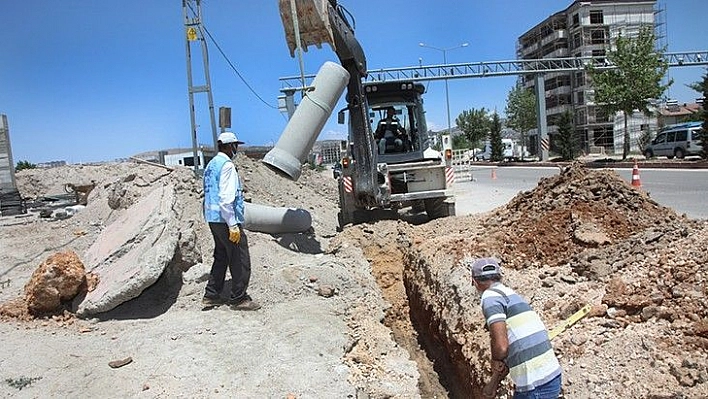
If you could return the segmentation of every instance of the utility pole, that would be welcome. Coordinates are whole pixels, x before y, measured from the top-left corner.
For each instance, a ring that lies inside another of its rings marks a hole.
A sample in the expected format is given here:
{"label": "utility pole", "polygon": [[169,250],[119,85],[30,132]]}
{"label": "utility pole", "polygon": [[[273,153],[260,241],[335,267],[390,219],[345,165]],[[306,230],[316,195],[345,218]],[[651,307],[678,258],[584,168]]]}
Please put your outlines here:
{"label": "utility pole", "polygon": [[[208,53],[205,38],[203,34],[201,4],[201,0],[182,0],[185,31],[187,74],[190,115],[192,145],[194,165],[194,170],[204,169],[206,165],[200,165],[200,158],[198,152],[197,128],[195,111],[194,98],[194,93],[207,93],[209,113],[211,125],[213,144],[213,148],[217,149],[217,132],[215,115],[211,87],[209,70]],[[191,46],[195,42],[199,42],[201,49],[202,61],[204,72],[204,85],[194,86],[192,72],[192,67]]]}
{"label": "utility pole", "polygon": [[[456,46],[448,48],[440,48],[432,46],[426,44],[421,42],[419,45],[420,47],[424,47],[443,52],[443,61],[444,65],[447,65],[447,60],[446,55],[447,51],[453,50],[459,48],[466,47],[470,44],[466,42]],[[450,116],[449,95],[448,80],[449,79],[445,78],[445,83],[446,105],[447,114],[448,130],[448,134],[451,134],[451,120]]]}

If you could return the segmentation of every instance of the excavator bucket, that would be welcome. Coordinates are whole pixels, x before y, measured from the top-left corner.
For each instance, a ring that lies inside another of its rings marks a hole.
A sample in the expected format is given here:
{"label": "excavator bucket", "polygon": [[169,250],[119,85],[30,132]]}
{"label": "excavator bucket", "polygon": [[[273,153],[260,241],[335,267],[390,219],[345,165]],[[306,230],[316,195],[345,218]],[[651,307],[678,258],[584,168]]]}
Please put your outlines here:
{"label": "excavator bucket", "polygon": [[328,11],[329,7],[328,0],[279,0],[279,9],[285,33],[286,40],[290,51],[290,55],[294,57],[297,47],[297,38],[299,33],[301,48],[306,52],[309,45],[316,45],[319,49],[323,43],[329,43],[334,51],[335,49],[334,40]]}

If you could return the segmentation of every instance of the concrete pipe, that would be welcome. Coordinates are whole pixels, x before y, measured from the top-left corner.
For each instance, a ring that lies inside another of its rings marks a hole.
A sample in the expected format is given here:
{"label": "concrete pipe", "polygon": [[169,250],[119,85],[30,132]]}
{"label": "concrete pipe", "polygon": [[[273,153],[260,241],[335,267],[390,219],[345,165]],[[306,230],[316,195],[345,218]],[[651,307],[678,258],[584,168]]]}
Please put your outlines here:
{"label": "concrete pipe", "polygon": [[264,163],[295,180],[299,179],[301,172],[301,166],[305,161],[310,150],[332,112],[343,92],[349,79],[349,73],[338,64],[327,61],[320,69],[312,82],[313,90],[308,91],[288,122],[275,147],[269,151],[263,159]]}
{"label": "concrete pipe", "polygon": [[310,213],[302,208],[273,207],[245,202],[244,207],[245,227],[247,230],[273,234],[274,233],[297,233],[305,231],[311,227],[312,219]]}

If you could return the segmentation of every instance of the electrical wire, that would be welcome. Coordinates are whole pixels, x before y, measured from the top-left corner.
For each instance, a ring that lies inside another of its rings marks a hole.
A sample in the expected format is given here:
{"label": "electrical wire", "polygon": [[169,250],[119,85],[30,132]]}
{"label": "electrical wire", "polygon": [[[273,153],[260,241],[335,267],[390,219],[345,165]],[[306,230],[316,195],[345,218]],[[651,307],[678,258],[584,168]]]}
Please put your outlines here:
{"label": "electrical wire", "polygon": [[[273,109],[278,109],[278,107],[274,106],[263,99],[255,90],[246,80],[231,61],[202,22],[199,26],[200,30],[204,29],[203,30],[202,35],[203,38],[205,33],[216,47],[219,52],[226,61],[230,67],[234,72],[240,79],[244,84],[252,93],[258,99],[267,106]],[[197,14],[194,10],[189,2],[187,4],[194,15],[197,16]]]}
{"label": "electrical wire", "polygon": [[274,106],[263,99],[253,88],[236,68],[228,57],[224,52],[208,30],[202,25],[201,27],[210,39],[214,44],[222,56],[226,61],[231,68],[246,86],[257,98],[267,106],[273,109],[278,109],[278,107]]}

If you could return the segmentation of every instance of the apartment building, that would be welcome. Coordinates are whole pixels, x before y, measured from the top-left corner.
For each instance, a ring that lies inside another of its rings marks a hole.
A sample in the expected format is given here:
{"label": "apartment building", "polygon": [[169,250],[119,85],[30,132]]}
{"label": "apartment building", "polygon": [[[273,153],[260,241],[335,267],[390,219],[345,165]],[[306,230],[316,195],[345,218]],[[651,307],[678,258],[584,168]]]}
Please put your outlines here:
{"label": "apartment building", "polygon": [[[517,45],[517,59],[538,59],[572,57],[596,57],[601,60],[615,39],[620,33],[624,36],[636,35],[642,26],[656,26],[656,0],[575,0],[567,8],[552,15],[519,37]],[[544,76],[547,119],[551,141],[556,130],[555,123],[560,115],[569,110],[575,115],[576,134],[579,142],[585,151],[593,151],[599,149],[605,151],[614,151],[621,140],[621,133],[614,129],[615,115],[608,115],[594,101],[594,91],[585,71],[549,73]],[[534,76],[524,76],[520,79],[525,88],[534,88]],[[535,137],[531,134],[531,148],[535,148],[534,143]]]}

